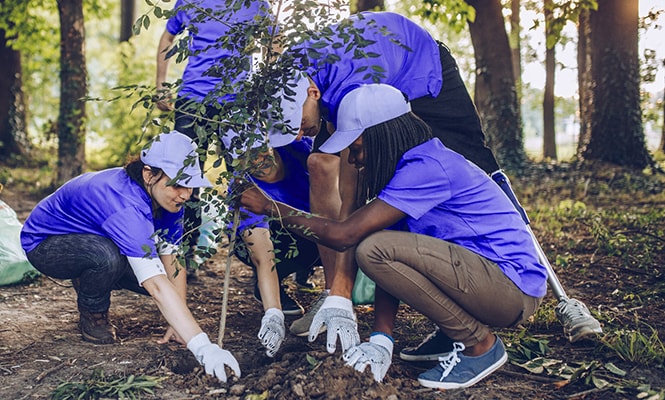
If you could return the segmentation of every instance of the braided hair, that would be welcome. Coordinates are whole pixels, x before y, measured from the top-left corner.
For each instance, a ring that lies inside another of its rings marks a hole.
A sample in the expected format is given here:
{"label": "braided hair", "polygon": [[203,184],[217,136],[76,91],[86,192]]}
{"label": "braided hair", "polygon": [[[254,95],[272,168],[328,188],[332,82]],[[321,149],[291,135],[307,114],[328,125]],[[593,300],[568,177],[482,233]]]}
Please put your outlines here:
{"label": "braided hair", "polygon": [[397,164],[406,151],[429,140],[433,137],[429,126],[421,118],[410,112],[401,116],[365,129],[363,133],[363,144],[365,160],[364,176],[359,181],[357,201],[360,206],[377,196],[394,176]]}

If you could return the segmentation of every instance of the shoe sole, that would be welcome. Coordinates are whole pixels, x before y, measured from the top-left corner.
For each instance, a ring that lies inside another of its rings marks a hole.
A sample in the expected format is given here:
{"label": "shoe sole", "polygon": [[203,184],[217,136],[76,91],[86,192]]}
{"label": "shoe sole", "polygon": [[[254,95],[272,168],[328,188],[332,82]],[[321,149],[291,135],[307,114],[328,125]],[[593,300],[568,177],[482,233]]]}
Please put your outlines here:
{"label": "shoe sole", "polygon": [[[304,313],[304,309],[300,308],[301,309],[282,310],[282,312],[284,315],[293,316],[303,315]],[[263,304],[261,300],[255,296],[252,297],[256,300],[256,301],[262,305]]]}
{"label": "shoe sole", "polygon": [[[297,333],[290,330],[290,333],[298,337],[308,337],[309,335],[309,331],[301,332]],[[319,334],[326,332],[327,329],[324,324],[319,330]]]}
{"label": "shoe sole", "polygon": [[105,345],[112,344],[116,343],[114,338],[104,339],[100,339],[90,335],[86,333],[81,330],[82,339],[87,342],[99,345]]}
{"label": "shoe sole", "polygon": [[453,382],[444,382],[427,380],[419,378],[418,381],[422,386],[430,388],[439,389],[453,389],[466,388],[471,386],[483,379],[492,373],[505,364],[508,358],[505,351],[501,358],[481,373],[469,381],[463,383]]}
{"label": "shoe sole", "polygon": [[438,361],[440,357],[448,356],[449,352],[433,354],[419,355],[413,355],[400,352],[399,356],[401,360],[406,361],[414,362],[427,361]]}

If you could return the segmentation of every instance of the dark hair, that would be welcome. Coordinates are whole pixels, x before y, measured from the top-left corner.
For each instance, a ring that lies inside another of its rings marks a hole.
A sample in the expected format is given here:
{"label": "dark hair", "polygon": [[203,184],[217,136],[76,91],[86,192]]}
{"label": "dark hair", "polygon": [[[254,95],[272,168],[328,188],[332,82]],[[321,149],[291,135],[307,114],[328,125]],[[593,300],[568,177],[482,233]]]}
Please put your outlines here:
{"label": "dark hair", "polygon": [[366,129],[363,133],[363,144],[365,160],[364,178],[359,182],[357,200],[359,205],[364,205],[366,201],[375,198],[392,178],[395,172],[397,164],[406,151],[431,139],[432,137],[431,129],[421,118],[410,112],[401,116]]}
{"label": "dark hair", "polygon": [[[137,156],[129,157],[124,167],[127,174],[131,179],[142,187],[145,187],[145,182],[143,178],[143,169],[146,164]],[[162,169],[155,167],[150,166],[152,173],[157,176],[163,173]]]}

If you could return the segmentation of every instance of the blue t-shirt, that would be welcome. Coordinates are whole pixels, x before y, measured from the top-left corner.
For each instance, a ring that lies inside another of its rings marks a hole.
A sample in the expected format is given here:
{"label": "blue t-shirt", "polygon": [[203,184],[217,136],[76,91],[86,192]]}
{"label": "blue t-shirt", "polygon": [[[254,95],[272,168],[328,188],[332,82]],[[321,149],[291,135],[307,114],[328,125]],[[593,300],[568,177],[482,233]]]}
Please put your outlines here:
{"label": "blue t-shirt", "polygon": [[102,171],[86,173],[70,180],[55,192],[38,203],[25,222],[21,234],[22,246],[26,252],[33,250],[37,245],[50,236],[72,234],[92,234],[110,238],[119,248],[124,256],[141,258],[149,254],[152,259],[158,256],[155,233],[159,232],[159,237],[168,243],[177,244],[183,233],[182,221],[183,211],[172,213],[163,210],[155,217],[152,212],[152,200],[146,191],[129,177],[123,168],[113,168]]}
{"label": "blue t-shirt", "polygon": [[[410,101],[425,96],[437,97],[442,87],[442,73],[439,48],[437,43],[426,30],[407,18],[391,12],[363,12],[348,19],[354,28],[365,30],[359,35],[371,44],[357,49],[366,53],[376,53],[380,57],[356,57],[346,47],[351,43],[358,43],[354,37],[343,39],[336,35],[323,49],[309,40],[293,48],[297,52],[308,49],[320,53],[322,57],[311,57],[312,53],[305,51],[309,65],[303,66],[321,92],[322,105],[328,109],[329,120],[337,126],[337,109],[343,96],[358,85],[370,83],[385,83],[395,87],[407,95]],[[375,82],[369,74],[373,68],[381,67],[383,76]],[[343,22],[330,27],[336,34],[349,32]],[[341,41],[345,42],[343,46],[333,45]],[[331,57],[340,61],[326,62]]]}
{"label": "blue t-shirt", "polygon": [[[285,171],[284,179],[273,183],[267,183],[254,178],[254,182],[274,200],[287,204],[294,208],[307,212],[310,212],[309,195],[309,176],[306,161],[312,149],[312,138],[308,137],[304,137],[299,141],[295,141],[288,145],[274,149],[280,156],[284,165]],[[250,227],[257,227],[268,228],[267,216],[254,214],[243,208],[243,218],[240,222],[239,229],[241,231]]]}
{"label": "blue t-shirt", "polygon": [[[185,29],[189,29],[189,47],[190,53],[187,64],[182,77],[183,82],[179,92],[180,96],[200,101],[209,93],[215,90],[216,85],[222,81],[220,76],[209,75],[209,70],[216,65],[221,68],[223,58],[235,56],[229,49],[224,49],[217,44],[218,39],[228,34],[232,26],[239,24],[247,24],[258,23],[259,19],[269,14],[270,8],[268,2],[256,0],[247,1],[243,0],[234,0],[230,8],[239,7],[233,11],[224,11],[227,7],[225,0],[177,0],[174,6],[175,14],[167,21],[166,30],[173,35],[181,34]],[[232,93],[219,98],[219,102],[232,101],[235,97]],[[246,78],[246,73],[241,73],[232,78],[233,83]],[[208,10],[205,14],[201,13],[200,9]]]}
{"label": "blue t-shirt", "polygon": [[535,297],[545,296],[547,275],[544,267],[539,261],[536,249],[526,225],[505,193],[479,168],[455,152],[447,148],[436,138],[408,150],[399,161],[394,176],[377,197],[408,215],[401,223],[408,231],[426,235],[457,244],[496,263],[506,275],[526,294]]}

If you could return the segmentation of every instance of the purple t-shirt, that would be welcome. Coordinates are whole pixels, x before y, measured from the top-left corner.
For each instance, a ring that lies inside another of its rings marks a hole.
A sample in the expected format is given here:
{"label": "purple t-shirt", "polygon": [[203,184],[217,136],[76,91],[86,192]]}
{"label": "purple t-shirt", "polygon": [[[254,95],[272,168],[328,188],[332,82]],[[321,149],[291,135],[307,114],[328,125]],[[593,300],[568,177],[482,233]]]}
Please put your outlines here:
{"label": "purple t-shirt", "polygon": [[[306,212],[310,212],[309,195],[309,174],[307,168],[306,161],[312,149],[312,138],[304,137],[299,141],[295,141],[288,145],[274,149],[281,157],[286,173],[283,180],[273,183],[267,183],[254,178],[255,183],[274,200],[287,204],[295,208]],[[253,226],[256,227],[268,228],[269,225],[265,216],[254,214],[242,208],[243,212],[243,218],[238,226],[240,231]]]}
{"label": "purple t-shirt", "polygon": [[121,254],[130,257],[143,257],[149,254],[151,258],[157,257],[155,232],[158,232],[160,238],[171,244],[177,244],[183,233],[182,221],[183,211],[172,213],[162,210],[157,217],[152,216],[152,199],[143,188],[129,178],[123,168],[113,168],[102,171],[86,173],[70,180],[55,192],[38,203],[25,222],[21,234],[22,246],[27,253],[32,250],[45,239],[53,235],[80,234],[92,234],[110,238],[119,248]]}
{"label": "purple t-shirt", "polygon": [[[330,121],[337,126],[337,109],[343,96],[358,85],[372,83],[385,83],[395,87],[407,95],[410,100],[426,96],[436,97],[442,88],[442,74],[439,48],[437,43],[426,30],[407,18],[391,12],[364,12],[349,18],[354,28],[365,30],[359,35],[372,44],[357,49],[366,53],[375,53],[380,57],[355,57],[347,48],[349,43],[335,36],[323,49],[311,42],[305,42],[295,47],[295,51],[309,49],[319,53],[322,57],[313,57],[311,52],[305,52],[309,65],[304,67],[321,92],[322,105],[328,109]],[[349,33],[343,22],[332,26],[333,33]],[[381,67],[383,76],[374,81],[369,72]],[[326,62],[331,57],[340,61]],[[333,45],[344,41],[344,46]],[[357,39],[349,38],[353,43],[357,43]]]}
{"label": "purple t-shirt", "polygon": [[426,235],[454,243],[474,252],[498,264],[502,271],[525,293],[534,297],[545,296],[547,274],[543,265],[539,262],[536,249],[526,225],[505,193],[479,168],[455,152],[447,148],[437,139],[432,139],[407,151],[398,163],[395,175],[377,197],[408,215],[402,222],[407,231]]}
{"label": "purple t-shirt", "polygon": [[[231,7],[238,6],[237,10],[223,12],[228,7],[225,0],[177,0],[174,6],[175,14],[167,21],[166,30],[174,36],[189,28],[189,47],[190,53],[187,64],[182,77],[183,82],[178,95],[200,101],[222,81],[220,76],[209,75],[210,68],[216,65],[222,67],[221,60],[228,57],[237,56],[228,49],[224,49],[217,44],[219,38],[228,34],[232,26],[238,24],[249,24],[253,23],[263,16],[269,15],[270,7],[267,2],[255,0],[248,1],[242,0],[235,0]],[[231,101],[236,97],[232,94],[227,94],[218,101]],[[233,81],[238,81],[245,78],[246,73],[241,73],[233,77]],[[210,10],[208,14],[201,14],[199,8]]]}

